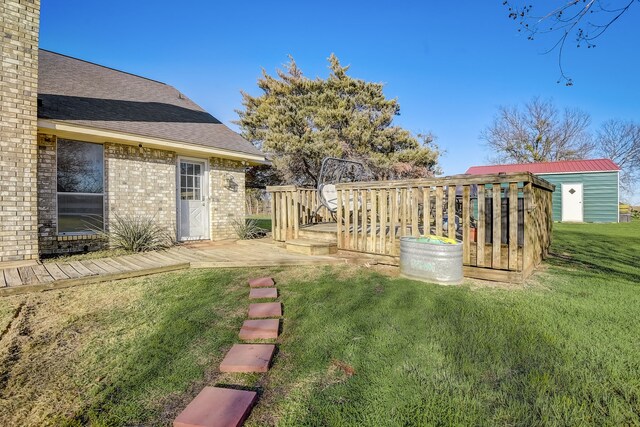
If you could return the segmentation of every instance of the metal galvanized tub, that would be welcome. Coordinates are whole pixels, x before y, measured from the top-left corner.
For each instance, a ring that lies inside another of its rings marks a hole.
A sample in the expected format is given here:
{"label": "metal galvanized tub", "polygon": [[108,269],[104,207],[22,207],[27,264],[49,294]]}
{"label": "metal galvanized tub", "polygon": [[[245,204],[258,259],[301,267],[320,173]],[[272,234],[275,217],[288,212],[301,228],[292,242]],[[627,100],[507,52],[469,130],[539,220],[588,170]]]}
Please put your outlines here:
{"label": "metal galvanized tub", "polygon": [[463,278],[463,253],[462,244],[449,239],[444,239],[433,236],[426,236],[422,237],[401,237],[400,242],[400,276],[418,280],[450,285],[459,284]]}

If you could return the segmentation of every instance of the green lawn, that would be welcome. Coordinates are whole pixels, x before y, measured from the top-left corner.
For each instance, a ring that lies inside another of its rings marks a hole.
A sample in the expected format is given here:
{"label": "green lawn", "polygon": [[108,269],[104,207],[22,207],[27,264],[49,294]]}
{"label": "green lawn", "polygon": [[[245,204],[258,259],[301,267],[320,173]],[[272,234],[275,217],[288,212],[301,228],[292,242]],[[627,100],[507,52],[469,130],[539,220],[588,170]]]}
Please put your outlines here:
{"label": "green lawn", "polygon": [[[247,422],[248,426],[279,425],[285,426],[542,425],[640,425],[640,222],[628,224],[592,225],[554,224],[553,258],[524,286],[493,286],[472,281],[457,287],[445,287],[396,278],[388,269],[347,266],[237,270],[190,271],[32,295],[0,299],[0,325],[6,324],[13,307],[26,303],[16,320],[25,321],[30,339],[11,328],[0,345],[0,425],[86,424],[101,425],[165,425],[206,384],[234,384],[259,390],[261,399]],[[270,273],[277,279],[285,314],[276,360],[270,372],[263,375],[219,374],[215,368],[235,339],[248,303],[246,277]],[[21,346],[17,363],[5,355],[8,342]]]}
{"label": "green lawn", "polygon": [[272,228],[271,219],[270,215],[266,214],[260,214],[256,215],[251,215],[247,216],[247,220],[253,220],[255,221],[257,226],[265,230],[270,231],[271,231]]}
{"label": "green lawn", "polygon": [[640,425],[640,222],[629,224],[593,225],[555,225],[553,256],[548,270],[538,274],[523,290],[480,287],[443,287],[387,277],[372,271],[360,271],[352,275],[329,269],[315,279],[281,277],[286,319],[279,359],[266,382],[267,391],[253,416],[251,426],[273,419],[285,426],[337,425],[342,426],[373,425],[405,426],[410,425]]}

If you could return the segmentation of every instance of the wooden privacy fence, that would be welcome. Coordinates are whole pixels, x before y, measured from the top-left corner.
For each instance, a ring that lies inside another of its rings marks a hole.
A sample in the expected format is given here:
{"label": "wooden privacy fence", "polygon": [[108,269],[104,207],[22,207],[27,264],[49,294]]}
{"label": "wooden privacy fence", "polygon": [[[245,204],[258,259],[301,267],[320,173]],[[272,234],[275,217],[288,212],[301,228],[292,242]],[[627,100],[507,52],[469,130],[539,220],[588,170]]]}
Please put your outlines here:
{"label": "wooden privacy fence", "polygon": [[320,203],[316,189],[298,187],[294,185],[282,186],[266,187],[271,196],[272,235],[274,240],[279,241],[284,241],[294,239],[298,237],[298,231],[300,226],[322,222],[332,221],[330,212]]}
{"label": "wooden privacy fence", "polygon": [[398,262],[400,237],[432,234],[454,238],[463,243],[464,276],[495,280],[520,280],[529,275],[533,269],[547,254],[551,239],[553,185],[529,173],[486,175],[462,175],[440,178],[394,181],[361,182],[337,184],[337,209],[334,219],[323,207],[317,216],[313,214],[319,205],[316,190],[289,186],[267,188],[272,197],[272,226],[274,240],[281,241],[297,238],[300,226],[325,221],[337,221],[337,249],[383,256],[393,262]]}

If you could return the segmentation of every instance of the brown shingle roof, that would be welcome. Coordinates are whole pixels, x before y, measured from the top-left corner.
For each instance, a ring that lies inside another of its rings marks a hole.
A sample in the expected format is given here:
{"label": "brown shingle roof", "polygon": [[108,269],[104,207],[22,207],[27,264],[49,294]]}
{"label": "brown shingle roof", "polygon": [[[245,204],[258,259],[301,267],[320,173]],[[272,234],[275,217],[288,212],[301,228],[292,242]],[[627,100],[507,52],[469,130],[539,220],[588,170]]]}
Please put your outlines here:
{"label": "brown shingle roof", "polygon": [[38,104],[38,117],[109,130],[165,139],[254,155],[263,155],[260,151],[173,87],[163,83],[56,53],[39,49]]}

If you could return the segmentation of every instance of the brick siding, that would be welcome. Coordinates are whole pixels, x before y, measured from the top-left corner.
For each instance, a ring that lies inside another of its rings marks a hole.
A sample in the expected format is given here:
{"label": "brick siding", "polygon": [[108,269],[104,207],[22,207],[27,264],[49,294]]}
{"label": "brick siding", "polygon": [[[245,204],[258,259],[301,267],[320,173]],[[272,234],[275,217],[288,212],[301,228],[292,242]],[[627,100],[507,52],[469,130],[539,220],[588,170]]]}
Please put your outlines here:
{"label": "brick siding", "polygon": [[[105,222],[107,229],[115,214],[122,216],[152,216],[176,238],[176,172],[177,156],[175,152],[105,142],[104,147],[105,177]],[[57,235],[56,148],[57,139],[55,135],[38,134],[38,231],[40,252],[41,256],[97,250],[105,247],[105,242],[94,235],[67,236]],[[236,238],[233,224],[235,220],[242,221],[245,215],[244,204],[245,172],[241,163],[212,157],[209,161],[210,169],[210,238],[214,240]]]}
{"label": "brick siding", "polygon": [[36,259],[38,252],[37,241],[36,177],[37,151],[37,95],[39,7],[39,0],[1,0],[0,5],[0,34],[2,38],[2,46],[0,80],[0,184],[0,262]]}
{"label": "brick siding", "polygon": [[212,240],[228,239],[237,237],[233,227],[234,221],[244,221],[245,215],[245,173],[244,168],[240,162],[215,158],[211,158],[210,163],[211,224],[210,228]]}
{"label": "brick siding", "polygon": [[153,217],[163,227],[167,229],[175,236],[176,228],[176,156],[175,152],[110,143],[106,143],[104,152],[105,162],[106,191],[105,192],[106,204],[105,220],[107,224],[113,221],[114,214],[124,217],[131,216]]}

